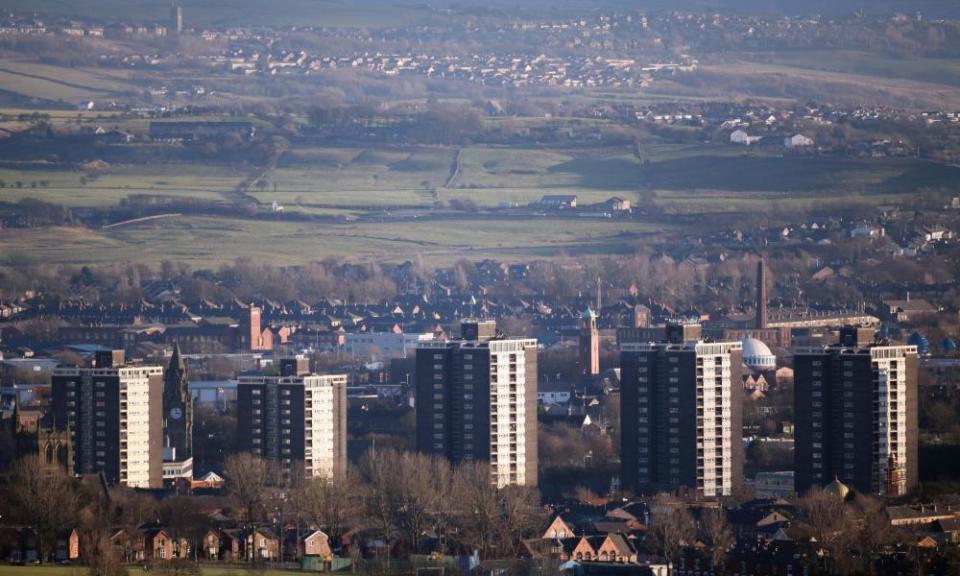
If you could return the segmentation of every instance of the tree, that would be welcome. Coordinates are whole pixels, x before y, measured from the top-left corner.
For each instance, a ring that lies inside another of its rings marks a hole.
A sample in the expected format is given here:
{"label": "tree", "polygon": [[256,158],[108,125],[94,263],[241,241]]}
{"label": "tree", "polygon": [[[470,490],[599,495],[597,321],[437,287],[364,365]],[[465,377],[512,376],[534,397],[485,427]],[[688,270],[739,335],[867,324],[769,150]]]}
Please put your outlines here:
{"label": "tree", "polygon": [[413,549],[419,553],[421,538],[430,522],[430,514],[434,507],[436,494],[430,478],[433,472],[432,459],[420,453],[406,452],[399,456],[397,475],[397,497],[403,525]]}
{"label": "tree", "polygon": [[433,495],[433,507],[431,513],[431,521],[438,540],[438,552],[445,551],[447,533],[456,520],[458,500],[454,490],[455,470],[445,458],[432,458],[430,480]]}
{"label": "tree", "polygon": [[497,488],[490,480],[490,472],[487,464],[476,462],[469,462],[460,465],[457,469],[454,484],[460,506],[459,523],[463,531],[463,538],[472,543],[484,556],[496,548],[495,533],[499,521]]}
{"label": "tree", "polygon": [[43,465],[38,455],[28,455],[18,460],[14,465],[10,479],[11,492],[16,506],[16,512],[21,521],[33,529],[37,539],[37,554],[40,561],[44,561],[55,543],[58,532],[66,528],[75,526],[78,518],[79,507],[71,478],[60,467]]}
{"label": "tree", "polygon": [[119,519],[120,508],[97,483],[95,488],[88,485],[81,485],[79,497],[86,505],[80,513],[80,545],[81,555],[90,576],[127,576],[127,570],[123,563],[120,553],[110,539]]}
{"label": "tree", "polygon": [[268,481],[268,468],[266,462],[258,456],[250,453],[239,453],[226,458],[224,468],[226,476],[228,492],[241,508],[244,514],[243,519],[248,525],[256,523],[260,518],[260,514]]}
{"label": "tree", "polygon": [[156,501],[149,494],[126,487],[119,487],[112,490],[111,497],[116,506],[117,525],[126,533],[127,537],[121,552],[121,559],[128,562],[133,561],[133,549],[129,537],[135,533],[144,522],[156,520],[158,510]]}
{"label": "tree", "polygon": [[673,559],[683,544],[690,544],[696,535],[696,528],[692,517],[684,504],[668,494],[662,493],[657,495],[652,503],[650,511],[650,525],[662,552],[665,557]]}
{"label": "tree", "polygon": [[87,565],[87,575],[92,576],[128,576],[128,571],[115,547],[107,536],[102,535],[95,539],[87,539],[83,545],[83,556]]}
{"label": "tree", "polygon": [[359,470],[365,483],[364,504],[365,515],[378,531],[383,541],[386,566],[389,567],[391,535],[398,515],[399,503],[396,472],[398,468],[398,454],[392,450],[377,450],[373,447],[364,454]]}
{"label": "tree", "polygon": [[843,520],[843,502],[836,496],[830,494],[819,488],[814,488],[798,501],[798,510],[800,515],[813,531],[815,537],[822,547],[830,540],[841,527]]}
{"label": "tree", "polygon": [[701,538],[708,548],[711,556],[711,560],[714,567],[719,567],[730,548],[735,544],[736,540],[727,520],[726,515],[723,509],[704,510],[701,520]]}
{"label": "tree", "polygon": [[545,518],[543,511],[539,506],[539,492],[534,488],[519,486],[507,486],[499,489],[492,480],[489,465],[478,462],[469,462],[460,465],[456,470],[454,488],[459,509],[459,525],[462,529],[462,537],[485,555],[495,555],[501,557],[515,556],[518,552],[521,541],[541,525]]}
{"label": "tree", "polygon": [[279,533],[283,534],[285,526],[293,521],[296,536],[294,553],[296,560],[300,561],[301,553],[301,535],[304,524],[309,518],[306,506],[307,502],[307,486],[310,484],[303,461],[294,461],[290,471],[285,477],[280,490],[273,493],[274,508],[279,514]]}
{"label": "tree", "polygon": [[498,542],[499,549],[503,557],[515,557],[519,554],[522,541],[531,536],[531,532],[543,525],[546,520],[546,512],[539,506],[540,500],[539,492],[534,488],[523,486],[506,486],[498,491],[500,515]]}
{"label": "tree", "polygon": [[331,542],[337,541],[345,533],[350,513],[358,508],[356,500],[358,494],[358,487],[361,483],[360,479],[354,477],[352,469],[347,473],[351,476],[344,480],[337,482],[321,478],[308,479],[302,486],[303,513],[307,522],[324,530],[327,534]]}
{"label": "tree", "polygon": [[846,514],[844,501],[820,488],[814,488],[798,501],[798,511],[805,522],[810,526],[819,545],[827,554],[828,567],[831,573],[845,574],[855,572],[857,568],[855,561],[848,552],[853,545],[856,532],[855,522]]}

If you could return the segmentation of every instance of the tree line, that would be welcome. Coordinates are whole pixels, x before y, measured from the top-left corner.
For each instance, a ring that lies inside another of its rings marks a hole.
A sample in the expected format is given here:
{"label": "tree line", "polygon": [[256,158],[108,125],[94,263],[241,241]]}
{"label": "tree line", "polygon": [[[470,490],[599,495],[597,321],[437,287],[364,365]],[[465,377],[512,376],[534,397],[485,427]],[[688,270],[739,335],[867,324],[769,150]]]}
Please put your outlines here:
{"label": "tree line", "polygon": [[[223,497],[171,495],[160,498],[153,493],[117,487],[105,487],[93,477],[75,478],[59,467],[45,465],[36,454],[20,457],[0,486],[0,496],[5,504],[2,523],[9,527],[27,528],[34,534],[39,561],[49,561],[62,534],[76,528],[80,536],[81,558],[93,576],[124,574],[123,565],[133,558],[110,538],[121,530],[134,535],[145,523],[159,523],[175,542],[190,542],[189,560],[199,560],[202,540],[208,530],[233,527],[244,529],[269,528],[280,534],[296,533],[299,542],[313,530],[324,530],[335,552],[359,558],[362,553],[356,542],[378,540],[386,544],[376,548],[375,557],[387,565],[394,558],[417,554],[445,553],[469,549],[478,551],[485,558],[517,558],[524,538],[533,537],[547,519],[537,489],[516,486],[499,489],[492,483],[488,465],[477,462],[452,465],[446,460],[417,453],[372,448],[338,481],[305,478],[302,465],[285,475],[272,462],[246,452],[227,456],[223,469],[227,482]],[[219,509],[231,519],[226,525],[216,523],[204,509]],[[340,542],[351,533],[353,546],[344,549]]]}

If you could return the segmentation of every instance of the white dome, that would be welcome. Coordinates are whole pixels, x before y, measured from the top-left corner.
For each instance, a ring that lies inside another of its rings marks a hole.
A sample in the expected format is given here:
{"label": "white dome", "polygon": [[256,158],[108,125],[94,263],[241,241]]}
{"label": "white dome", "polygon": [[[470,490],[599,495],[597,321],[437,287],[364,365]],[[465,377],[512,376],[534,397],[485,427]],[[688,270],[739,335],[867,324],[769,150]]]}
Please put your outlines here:
{"label": "white dome", "polygon": [[753,370],[758,371],[768,370],[776,368],[776,358],[767,345],[757,339],[749,337],[745,337],[742,342],[743,353],[743,363]]}

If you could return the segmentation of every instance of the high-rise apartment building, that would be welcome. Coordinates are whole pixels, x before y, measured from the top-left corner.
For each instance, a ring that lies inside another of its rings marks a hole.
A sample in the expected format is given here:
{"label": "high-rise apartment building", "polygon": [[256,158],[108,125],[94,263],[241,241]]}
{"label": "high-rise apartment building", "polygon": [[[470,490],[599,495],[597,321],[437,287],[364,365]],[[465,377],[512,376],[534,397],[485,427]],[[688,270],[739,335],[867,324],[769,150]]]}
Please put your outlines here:
{"label": "high-rise apartment building", "polygon": [[648,493],[686,488],[707,497],[729,495],[742,483],[743,450],[742,443],[742,347],[740,342],[713,342],[685,338],[700,335],[693,325],[672,325],[667,328],[668,342],[626,342],[621,345],[621,437],[622,485],[639,493]]}
{"label": "high-rise apartment building", "polygon": [[346,453],[347,375],[311,375],[303,359],[281,360],[280,375],[256,374],[240,375],[237,391],[238,425],[238,441],[240,450],[254,453],[277,463],[284,474],[290,474],[297,463],[302,463],[306,476],[336,480],[344,479],[347,464]]}
{"label": "high-rise apartment building", "polygon": [[824,486],[836,479],[861,492],[887,496],[898,496],[908,493],[918,482],[917,351],[915,346],[889,345],[874,341],[872,329],[848,327],[841,331],[840,342],[832,346],[796,349],[794,356],[795,384],[795,480],[797,493],[803,494],[815,486]]}
{"label": "high-rise apartment building", "polygon": [[66,430],[70,433],[73,465],[75,474],[103,474],[108,482],[138,488],[163,488],[163,367],[125,364],[123,351],[104,351],[96,354],[94,367],[63,367],[56,370],[52,378],[54,425],[58,430]]}
{"label": "high-rise apartment building", "polygon": [[448,458],[452,462],[489,461],[493,481],[499,486],[514,485],[536,486],[538,480],[537,469],[537,341],[533,339],[513,339],[502,337],[493,321],[464,322],[461,331],[463,339],[457,340],[424,342],[418,348],[416,356],[416,410],[418,451]]}

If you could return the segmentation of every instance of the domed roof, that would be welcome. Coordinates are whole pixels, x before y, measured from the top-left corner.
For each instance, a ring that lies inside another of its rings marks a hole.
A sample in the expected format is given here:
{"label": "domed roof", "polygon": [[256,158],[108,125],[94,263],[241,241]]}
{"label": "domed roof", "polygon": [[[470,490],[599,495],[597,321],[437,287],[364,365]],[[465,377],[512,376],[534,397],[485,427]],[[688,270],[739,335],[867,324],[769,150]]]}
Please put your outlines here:
{"label": "domed roof", "polygon": [[588,306],[584,312],[583,311],[582,318],[585,319],[596,318],[596,315],[594,311]]}
{"label": "domed roof", "polygon": [[747,336],[742,340],[743,356],[772,356],[773,354],[767,345],[760,340]]}
{"label": "domed roof", "polygon": [[743,350],[742,355],[744,363],[750,368],[759,370],[772,369],[776,367],[776,358],[767,345],[761,341],[746,335],[742,342],[742,346]]}
{"label": "domed roof", "polygon": [[836,477],[835,477],[834,481],[824,487],[824,493],[838,498],[842,500],[846,499],[850,492],[850,489]]}

